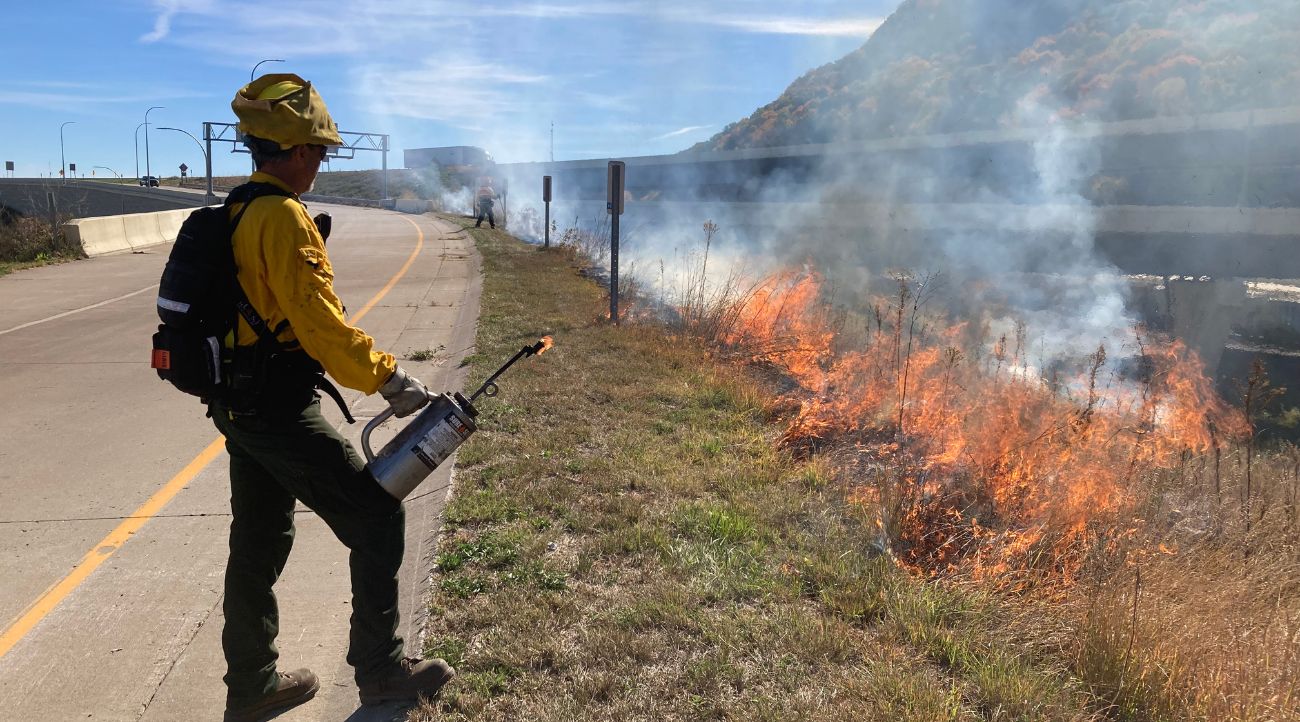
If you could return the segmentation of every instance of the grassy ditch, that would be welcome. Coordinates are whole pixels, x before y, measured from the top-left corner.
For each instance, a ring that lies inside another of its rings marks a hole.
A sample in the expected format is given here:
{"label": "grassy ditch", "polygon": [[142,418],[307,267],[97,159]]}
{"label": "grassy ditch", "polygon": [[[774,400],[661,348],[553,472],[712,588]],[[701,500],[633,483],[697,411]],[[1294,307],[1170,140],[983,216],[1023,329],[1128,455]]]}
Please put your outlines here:
{"label": "grassy ditch", "polygon": [[497,231],[470,229],[484,258],[485,281],[476,353],[468,359],[472,379],[482,379],[518,349],[549,333],[556,348],[511,370],[498,397],[481,403],[480,431],[458,454],[456,491],[446,511],[426,654],[446,657],[461,673],[440,698],[411,712],[411,720],[734,719],[771,720],[1077,720],[1106,718],[1091,695],[1038,647],[1006,633],[1014,614],[994,596],[918,579],[901,570],[878,547],[871,517],[846,502],[839,478],[823,460],[796,461],[778,448],[780,413],[763,387],[741,369],[714,362],[702,347],[653,324],[609,325],[605,292],[585,275],[586,263],[570,248],[537,249]]}
{"label": "grassy ditch", "polygon": [[27,216],[12,216],[0,220],[0,277],[21,269],[82,258],[84,254],[80,248],[68,242],[57,223]]}

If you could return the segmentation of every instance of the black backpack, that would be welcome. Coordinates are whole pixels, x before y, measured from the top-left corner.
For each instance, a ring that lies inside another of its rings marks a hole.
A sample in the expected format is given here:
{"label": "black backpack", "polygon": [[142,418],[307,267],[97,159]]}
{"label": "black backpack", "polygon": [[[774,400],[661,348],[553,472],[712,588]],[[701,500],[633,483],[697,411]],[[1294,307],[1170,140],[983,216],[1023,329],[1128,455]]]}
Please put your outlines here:
{"label": "black backpack", "polygon": [[[232,246],[232,233],[253,199],[268,195],[289,196],[286,192],[272,185],[251,183],[235,188],[221,207],[204,207],[193,212],[182,225],[160,280],[157,311],[162,322],[154,335],[151,365],[159,376],[183,392],[205,399],[220,398],[230,385],[223,365],[224,339],[234,328],[239,313],[262,338],[274,342],[274,335],[252,307],[238,281]],[[230,205],[243,202],[244,207],[232,220],[229,215]]]}
{"label": "black backpack", "polygon": [[[325,378],[321,366],[302,351],[287,351],[276,337],[289,325],[287,319],[272,331],[249,301],[238,280],[232,242],[233,232],[253,199],[270,195],[289,197],[289,193],[271,184],[250,183],[234,188],[222,206],[196,209],[183,223],[160,280],[157,311],[162,322],[153,337],[151,365],[160,377],[180,390],[206,401],[221,400],[247,408],[256,405],[258,395],[277,390],[266,386],[290,379],[307,380],[311,388],[322,390],[337,403],[347,423],[355,422],[339,390]],[[259,338],[253,349],[227,349],[224,342],[242,316]],[[330,234],[330,217],[322,213],[313,220],[324,239]],[[244,204],[233,219],[228,216],[231,204]],[[298,380],[287,385],[298,388]]]}

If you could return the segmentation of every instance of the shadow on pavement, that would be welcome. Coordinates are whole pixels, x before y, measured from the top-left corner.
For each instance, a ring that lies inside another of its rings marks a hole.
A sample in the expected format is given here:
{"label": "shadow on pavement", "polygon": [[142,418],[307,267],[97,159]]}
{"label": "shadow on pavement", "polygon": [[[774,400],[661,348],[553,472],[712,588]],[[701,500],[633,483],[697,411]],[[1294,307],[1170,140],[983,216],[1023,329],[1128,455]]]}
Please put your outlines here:
{"label": "shadow on pavement", "polygon": [[394,702],[382,705],[361,706],[346,718],[346,722],[404,722],[407,718],[407,712],[415,706],[412,702]]}

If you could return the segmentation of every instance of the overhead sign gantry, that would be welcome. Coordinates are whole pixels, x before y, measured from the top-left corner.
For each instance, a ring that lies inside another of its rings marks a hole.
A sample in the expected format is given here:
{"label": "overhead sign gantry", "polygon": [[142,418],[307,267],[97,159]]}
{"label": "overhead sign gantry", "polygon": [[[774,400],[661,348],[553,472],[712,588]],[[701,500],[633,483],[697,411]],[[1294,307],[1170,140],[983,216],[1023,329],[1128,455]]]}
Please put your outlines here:
{"label": "overhead sign gantry", "polygon": [[[389,135],[385,134],[358,132],[338,131],[344,145],[329,148],[327,158],[353,159],[357,151],[376,151],[382,154],[381,192],[383,197],[380,201],[386,203],[390,200],[387,190],[387,158],[389,150]],[[236,124],[216,122],[203,122],[203,136],[206,148],[206,157],[207,195],[213,196],[212,177],[212,143],[217,142],[228,142],[234,146],[231,152],[238,153],[250,153],[242,142],[242,136],[239,132]]]}

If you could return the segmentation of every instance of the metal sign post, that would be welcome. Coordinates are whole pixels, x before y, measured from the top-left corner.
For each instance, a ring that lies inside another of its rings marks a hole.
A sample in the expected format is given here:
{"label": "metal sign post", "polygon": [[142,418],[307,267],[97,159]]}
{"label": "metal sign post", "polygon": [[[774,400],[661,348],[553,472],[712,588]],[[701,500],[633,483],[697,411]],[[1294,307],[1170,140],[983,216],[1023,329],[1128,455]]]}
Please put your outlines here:
{"label": "metal sign post", "polygon": [[382,154],[382,165],[381,182],[382,188],[381,192],[383,197],[381,200],[387,202],[389,199],[387,180],[387,175],[388,167],[387,162],[389,146],[389,136],[385,134],[379,137],[382,139],[379,149]]}
{"label": "metal sign post", "polygon": [[619,221],[624,208],[625,163],[621,161],[609,161],[607,180],[608,193],[607,198],[607,211],[611,217],[611,260],[610,269],[611,273],[610,286],[610,317],[615,325],[620,325],[618,306],[618,290],[619,286],[618,265],[619,235]]}
{"label": "metal sign post", "polygon": [[542,191],[545,210],[544,248],[549,248],[550,226],[550,204],[552,197],[552,177],[548,175],[543,177],[543,189]]}
{"label": "metal sign post", "polygon": [[212,160],[212,141],[213,139],[211,123],[205,122],[203,128],[205,158],[206,190],[205,201],[209,204],[215,203],[215,195],[213,191]]}

